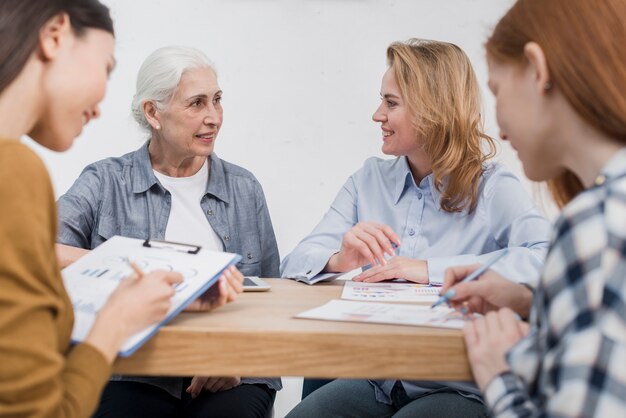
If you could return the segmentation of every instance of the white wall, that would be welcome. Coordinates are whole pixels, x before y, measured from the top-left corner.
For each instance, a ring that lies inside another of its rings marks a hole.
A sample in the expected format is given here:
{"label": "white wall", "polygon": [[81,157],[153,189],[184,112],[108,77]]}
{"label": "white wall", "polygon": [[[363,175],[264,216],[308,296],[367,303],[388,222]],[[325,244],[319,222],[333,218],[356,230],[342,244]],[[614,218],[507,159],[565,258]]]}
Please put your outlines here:
{"label": "white wall", "polygon": [[[491,95],[486,88],[487,76],[483,45],[494,24],[513,2],[509,0],[152,0],[105,0],[112,10],[117,33],[117,66],[111,78],[101,117],[89,125],[71,150],[63,154],[53,154],[35,146],[50,168],[57,195],[63,193],[72,183],[86,164],[105,157],[119,155],[137,148],[145,138],[132,121],[129,110],[137,71],[144,58],[157,47],[174,44],[190,45],[202,49],[217,65],[220,84],[224,92],[225,121],[216,145],[217,153],[223,158],[251,170],[264,187],[282,256],[286,255],[316,224],[345,180],[370,155],[380,155],[380,129],[370,118],[379,102],[380,81],[386,67],[385,54],[387,45],[393,41],[416,37],[444,40],[459,44],[471,58],[483,89],[487,127],[491,136],[497,136]],[[504,145],[498,158],[523,178],[519,163],[508,145]],[[297,398],[284,394],[276,409],[280,417]]]}

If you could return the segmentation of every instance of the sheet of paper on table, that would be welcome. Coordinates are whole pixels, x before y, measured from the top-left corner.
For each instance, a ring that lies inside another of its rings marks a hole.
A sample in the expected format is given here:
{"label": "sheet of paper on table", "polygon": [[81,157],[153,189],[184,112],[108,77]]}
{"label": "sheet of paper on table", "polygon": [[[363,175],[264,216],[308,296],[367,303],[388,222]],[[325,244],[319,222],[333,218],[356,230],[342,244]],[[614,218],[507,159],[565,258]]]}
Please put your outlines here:
{"label": "sheet of paper on table", "polygon": [[341,298],[349,300],[383,302],[416,302],[433,303],[437,301],[439,297],[440,287],[436,287],[432,286],[406,282],[400,283],[396,282],[370,283],[347,281],[344,286]]}
{"label": "sheet of paper on table", "polygon": [[340,300],[332,300],[321,306],[298,314],[295,318],[353,322],[372,323],[419,326],[458,329],[462,329],[465,321],[461,314],[452,309],[445,307],[433,309],[429,306],[363,302]]}

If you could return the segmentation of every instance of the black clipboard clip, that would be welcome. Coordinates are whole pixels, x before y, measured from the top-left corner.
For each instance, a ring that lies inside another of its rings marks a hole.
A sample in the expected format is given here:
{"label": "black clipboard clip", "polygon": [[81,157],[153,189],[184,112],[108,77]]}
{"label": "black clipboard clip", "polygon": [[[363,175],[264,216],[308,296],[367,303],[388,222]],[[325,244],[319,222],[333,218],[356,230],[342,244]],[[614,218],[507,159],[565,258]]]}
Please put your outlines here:
{"label": "black clipboard clip", "polygon": [[194,245],[162,240],[152,240],[148,238],[142,243],[143,247],[164,249],[168,249],[172,250],[186,253],[191,254],[198,254],[201,248],[201,246]]}

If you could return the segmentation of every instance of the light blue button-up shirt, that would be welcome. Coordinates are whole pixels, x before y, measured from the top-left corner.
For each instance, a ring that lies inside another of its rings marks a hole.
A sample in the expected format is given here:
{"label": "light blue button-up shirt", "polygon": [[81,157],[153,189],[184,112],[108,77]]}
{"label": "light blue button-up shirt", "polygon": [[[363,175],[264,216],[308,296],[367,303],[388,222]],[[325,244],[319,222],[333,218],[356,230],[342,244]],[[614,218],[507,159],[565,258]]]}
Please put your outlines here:
{"label": "light blue button-up shirt", "polygon": [[[343,235],[359,221],[373,221],[388,225],[400,236],[401,245],[398,249],[398,255],[427,261],[430,283],[441,284],[446,268],[453,266],[485,262],[497,252],[509,248],[509,254],[494,265],[493,269],[510,280],[536,285],[546,254],[551,227],[549,223],[539,212],[517,178],[500,164],[494,163],[487,164],[479,185],[479,196],[475,210],[452,213],[444,211],[440,204],[441,195],[434,187],[432,174],[416,185],[405,156],[390,160],[371,158],[366,161],[363,167],[348,179],[320,223],[281,263],[281,276],[309,280],[318,278],[331,256],[340,250]],[[473,384],[457,382],[403,382],[408,395],[415,398],[429,392],[452,386],[463,392],[480,393]],[[377,400],[390,403],[389,395],[394,381],[376,382]]]}

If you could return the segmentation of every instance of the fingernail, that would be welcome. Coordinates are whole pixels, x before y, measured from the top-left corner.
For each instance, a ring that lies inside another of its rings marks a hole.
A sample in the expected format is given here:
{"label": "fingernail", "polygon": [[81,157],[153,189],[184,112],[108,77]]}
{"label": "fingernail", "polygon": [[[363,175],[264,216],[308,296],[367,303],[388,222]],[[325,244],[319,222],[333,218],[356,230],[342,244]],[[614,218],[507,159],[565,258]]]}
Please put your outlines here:
{"label": "fingernail", "polygon": [[449,299],[454,298],[456,295],[456,291],[453,289],[449,289],[449,290],[445,292],[444,296]]}

